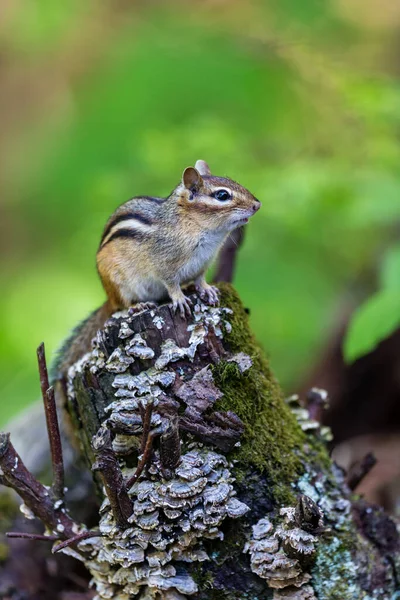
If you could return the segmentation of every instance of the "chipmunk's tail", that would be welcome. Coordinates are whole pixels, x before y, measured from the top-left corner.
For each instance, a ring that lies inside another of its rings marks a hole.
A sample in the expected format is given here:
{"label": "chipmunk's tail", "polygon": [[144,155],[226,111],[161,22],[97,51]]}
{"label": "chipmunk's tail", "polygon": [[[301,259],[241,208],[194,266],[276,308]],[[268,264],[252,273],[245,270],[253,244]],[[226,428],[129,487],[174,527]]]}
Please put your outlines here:
{"label": "chipmunk's tail", "polygon": [[85,354],[91,350],[91,340],[95,337],[98,330],[102,328],[107,320],[113,312],[108,301],[92,313],[74,329],[69,337],[63,342],[51,367],[51,381],[54,382],[65,378],[70,367]]}

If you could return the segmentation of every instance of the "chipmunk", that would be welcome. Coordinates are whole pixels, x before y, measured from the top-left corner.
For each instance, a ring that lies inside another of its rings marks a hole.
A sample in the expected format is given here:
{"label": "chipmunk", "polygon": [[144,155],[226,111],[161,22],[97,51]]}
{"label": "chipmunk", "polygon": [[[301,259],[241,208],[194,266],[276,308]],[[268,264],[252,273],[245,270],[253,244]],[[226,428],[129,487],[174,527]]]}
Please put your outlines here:
{"label": "chipmunk", "polygon": [[104,229],[97,254],[97,268],[108,300],[74,331],[62,350],[54,369],[57,380],[65,377],[69,367],[85,353],[90,350],[92,338],[114,312],[137,304],[138,309],[145,308],[150,304],[170,297],[175,311],[179,310],[181,316],[190,315],[190,299],[184,295],[181,286],[193,281],[199,295],[211,304],[218,304],[218,290],[205,281],[205,272],[230,232],[242,225],[260,208],[261,203],[245,188],[228,178],[213,176],[206,162],[198,160],[195,165],[184,170],[181,181],[167,198],[143,196],[135,197],[118,207],[108,220]]}

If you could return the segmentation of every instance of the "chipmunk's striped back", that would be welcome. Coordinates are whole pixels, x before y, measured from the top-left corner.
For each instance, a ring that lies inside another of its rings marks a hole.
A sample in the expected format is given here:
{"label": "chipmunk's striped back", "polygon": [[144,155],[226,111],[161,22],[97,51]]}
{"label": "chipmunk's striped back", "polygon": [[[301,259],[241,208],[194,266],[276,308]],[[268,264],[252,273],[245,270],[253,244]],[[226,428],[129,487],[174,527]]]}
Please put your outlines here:
{"label": "chipmunk's striped back", "polygon": [[118,208],[107,222],[102,235],[99,248],[99,250],[112,241],[119,238],[134,238],[138,239],[142,236],[152,232],[157,221],[156,216],[158,206],[166,201],[164,198],[138,197],[133,198]]}
{"label": "chipmunk's striped back", "polygon": [[216,297],[204,279],[206,269],[231,231],[247,222],[248,218],[258,210],[260,204],[246,188],[227,178],[213,176],[204,161],[198,161],[195,168],[189,167],[185,170],[181,182],[166,199],[146,196],[135,197],[119,207],[109,219],[104,229],[97,255],[97,266],[112,309],[117,310],[138,302],[158,301],[169,296],[182,313],[190,310],[181,288],[182,284],[194,281],[200,290],[206,290],[210,300],[216,301]]}

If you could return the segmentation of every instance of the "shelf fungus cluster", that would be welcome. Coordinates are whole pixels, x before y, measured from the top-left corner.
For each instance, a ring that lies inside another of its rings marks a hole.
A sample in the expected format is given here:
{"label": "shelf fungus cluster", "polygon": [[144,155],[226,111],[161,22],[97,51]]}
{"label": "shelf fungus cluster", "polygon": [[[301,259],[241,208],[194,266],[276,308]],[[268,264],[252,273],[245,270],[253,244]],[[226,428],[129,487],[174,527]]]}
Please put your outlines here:
{"label": "shelf fungus cluster", "polygon": [[[197,357],[199,346],[220,339],[230,326],[226,319],[228,309],[210,307],[198,302],[194,308],[193,320],[187,327],[187,337],[181,342],[166,336],[155,351],[145,332],[136,332],[130,314],[115,315],[107,326],[115,331],[105,333],[115,337],[113,351],[108,353],[103,331],[99,333],[92,352],[70,371],[70,389],[74,386],[73,380],[78,370],[86,369],[95,375],[99,369],[112,376],[111,384],[115,391],[113,401],[104,408],[104,419],[91,445],[97,462],[92,466],[100,475],[104,488],[105,499],[100,509],[100,536],[80,542],[78,547],[91,574],[99,599],[181,600],[199,592],[189,563],[209,560],[202,541],[223,538],[222,524],[227,518],[238,519],[250,509],[237,498],[230,464],[224,454],[238,444],[244,425],[234,413],[213,411],[213,406],[223,395],[215,385],[209,364],[195,370],[189,366]],[[235,361],[242,373],[251,368],[252,360],[241,352],[227,359]],[[167,326],[159,315],[154,327],[159,331]],[[179,366],[184,358],[185,369]]]}
{"label": "shelf fungus cluster", "polygon": [[309,582],[311,578],[309,568],[312,563],[316,553],[317,533],[323,530],[322,513],[312,500],[305,496],[300,496],[296,507],[284,507],[280,509],[280,517],[278,523],[274,525],[267,517],[261,519],[253,526],[251,538],[245,547],[245,551],[250,553],[251,570],[266,581],[269,586],[274,589],[274,600],[282,599],[303,600],[315,600],[316,596]]}
{"label": "shelf fungus cluster", "polygon": [[[128,599],[133,597],[143,599],[151,598],[182,599],[198,592],[197,585],[185,567],[189,563],[207,560],[208,556],[202,547],[202,539],[224,539],[220,526],[227,517],[238,518],[248,512],[248,507],[236,498],[228,463],[225,457],[209,449],[195,447],[183,455],[173,477],[168,480],[164,479],[162,466],[156,453],[145,477],[139,478],[129,491],[133,509],[132,515],[128,518],[129,526],[123,530],[116,524],[109,500],[105,499],[101,508],[100,531],[103,537],[82,542],[81,547],[92,552],[91,566],[95,558],[101,568],[92,571],[93,580],[100,598]],[[129,479],[129,470],[125,474]]]}
{"label": "shelf fungus cluster", "polygon": [[151,408],[148,426],[153,432],[164,433],[168,430],[171,414],[176,412],[180,405],[170,397],[166,395],[165,390],[175,382],[175,371],[159,371],[152,368],[147,371],[142,372],[137,375],[119,374],[114,378],[112,385],[116,390],[115,395],[117,399],[106,408],[108,415],[106,421],[107,427],[114,433],[113,448],[118,455],[128,455],[133,451],[138,449],[140,435],[143,435],[143,411],[147,408]]}

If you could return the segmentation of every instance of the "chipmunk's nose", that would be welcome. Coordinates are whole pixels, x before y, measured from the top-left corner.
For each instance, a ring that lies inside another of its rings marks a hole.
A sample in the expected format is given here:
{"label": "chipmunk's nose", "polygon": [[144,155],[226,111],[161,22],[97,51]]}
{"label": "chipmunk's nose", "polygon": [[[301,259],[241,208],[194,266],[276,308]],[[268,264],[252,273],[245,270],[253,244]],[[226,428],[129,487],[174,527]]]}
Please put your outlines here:
{"label": "chipmunk's nose", "polygon": [[254,213],[258,211],[261,206],[261,202],[258,200],[256,198],[252,206],[252,208]]}

